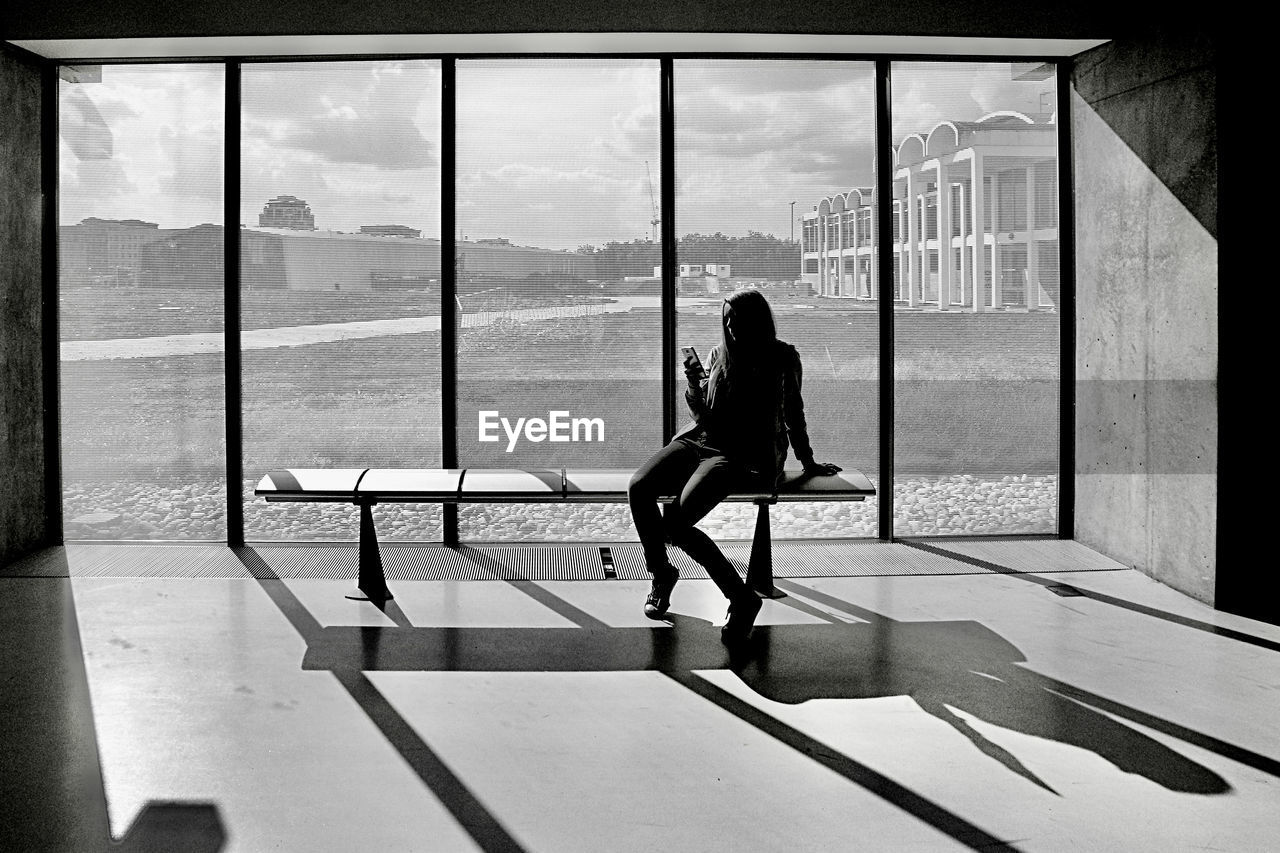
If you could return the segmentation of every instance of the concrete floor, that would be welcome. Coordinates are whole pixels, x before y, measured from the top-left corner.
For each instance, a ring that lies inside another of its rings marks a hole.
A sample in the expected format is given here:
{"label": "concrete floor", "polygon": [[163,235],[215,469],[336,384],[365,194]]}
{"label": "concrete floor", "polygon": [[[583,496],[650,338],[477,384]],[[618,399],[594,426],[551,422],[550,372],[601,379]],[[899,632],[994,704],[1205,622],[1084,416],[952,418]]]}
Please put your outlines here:
{"label": "concrete floor", "polygon": [[[1125,850],[1275,850],[1280,835],[1280,629],[1214,611],[1131,570],[1019,573],[1000,572],[1000,542],[951,549],[957,574],[780,579],[786,597],[765,602],[751,647],[732,655],[718,642],[724,604],[708,580],[682,579],[666,623],[642,617],[643,580],[396,581],[386,611],[344,598],[351,581],[237,577],[83,576],[59,548],[41,565],[66,564],[62,577],[26,561],[0,572],[2,598],[3,850],[470,851]],[[214,560],[245,555],[210,547]]]}

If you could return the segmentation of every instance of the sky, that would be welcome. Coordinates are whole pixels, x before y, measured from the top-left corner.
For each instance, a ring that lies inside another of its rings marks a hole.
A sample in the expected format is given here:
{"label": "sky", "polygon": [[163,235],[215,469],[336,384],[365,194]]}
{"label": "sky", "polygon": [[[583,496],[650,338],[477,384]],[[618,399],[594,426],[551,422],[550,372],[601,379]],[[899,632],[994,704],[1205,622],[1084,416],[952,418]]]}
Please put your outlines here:
{"label": "sky", "polygon": [[[505,238],[516,244],[565,249],[652,237],[655,203],[661,203],[658,60],[616,59],[459,60],[457,72],[456,215],[459,239]],[[254,227],[267,200],[289,194],[307,201],[319,228],[355,232],[363,225],[405,224],[432,238],[439,235],[441,77],[438,63],[427,59],[386,61],[244,64],[241,85],[241,223]],[[789,239],[794,221],[825,196],[873,183],[874,79],[870,62],[680,59],[675,62],[676,232],[741,236],[753,230]],[[100,82],[60,82],[60,220],[67,225],[88,217],[144,219],[169,229],[222,221],[224,79],[221,65],[103,66]],[[996,110],[1035,111],[1050,104],[1053,81],[1012,81],[1009,62],[893,64],[893,138],[929,130],[941,120],[973,120]]]}

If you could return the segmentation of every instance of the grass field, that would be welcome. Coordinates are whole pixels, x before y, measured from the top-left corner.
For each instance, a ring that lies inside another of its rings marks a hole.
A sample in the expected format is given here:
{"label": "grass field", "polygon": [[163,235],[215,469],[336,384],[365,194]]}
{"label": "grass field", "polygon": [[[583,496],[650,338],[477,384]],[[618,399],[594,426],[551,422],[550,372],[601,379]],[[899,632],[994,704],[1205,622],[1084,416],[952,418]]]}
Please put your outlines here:
{"label": "grass field", "polygon": [[[509,322],[464,329],[458,344],[458,427],[460,462],[472,466],[630,466],[644,460],[661,443],[661,340],[659,312],[640,311],[543,322]],[[1058,472],[1058,317],[1054,314],[983,314],[904,312],[895,315],[895,468],[902,477],[930,483],[969,476],[985,484],[1051,478]],[[243,352],[243,463],[246,480],[280,466],[437,466],[441,460],[439,334],[427,332]],[[220,353],[62,363],[63,478],[75,495],[67,515],[103,512],[136,519],[148,488],[175,491],[174,506],[191,504],[187,486],[200,482],[205,525],[217,525],[225,488],[223,359]],[[819,458],[877,475],[879,464],[878,318],[873,309],[809,298],[807,308],[778,306],[779,335],[797,346],[806,365],[804,391],[812,441]],[[83,293],[63,297],[62,340],[73,340],[69,330],[119,338],[220,329],[195,322],[198,311],[221,312],[210,294],[194,293],[182,311],[143,310],[159,293],[114,290],[91,312]],[[420,316],[418,303],[404,296],[354,299],[350,294],[275,294],[245,304],[245,314],[270,324]],[[520,443],[514,453],[505,453],[506,442],[480,443],[476,434],[479,409],[494,409],[509,417],[543,417],[556,409],[605,421],[605,441],[597,443]],[[677,342],[694,344],[704,355],[718,339],[718,305],[704,309],[681,305]],[[160,534],[175,524],[148,509]],[[1035,524],[1044,524],[1044,499],[1036,499]],[[295,529],[306,535],[304,512]]]}

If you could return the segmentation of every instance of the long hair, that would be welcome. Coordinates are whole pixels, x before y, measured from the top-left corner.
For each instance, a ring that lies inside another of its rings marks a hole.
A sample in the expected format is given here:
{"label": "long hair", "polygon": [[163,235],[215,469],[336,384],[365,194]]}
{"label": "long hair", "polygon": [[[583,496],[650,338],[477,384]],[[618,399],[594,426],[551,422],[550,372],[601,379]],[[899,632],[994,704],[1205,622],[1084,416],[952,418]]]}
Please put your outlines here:
{"label": "long hair", "polygon": [[750,380],[750,374],[755,374],[762,369],[770,371],[778,366],[774,363],[777,349],[776,326],[772,310],[763,293],[755,289],[745,289],[731,294],[724,301],[724,305],[732,311],[733,335],[731,339],[724,318],[721,327],[723,360],[709,391],[708,403],[712,402],[718,391],[732,388],[735,381]]}
{"label": "long hair", "polygon": [[733,361],[758,362],[772,355],[777,337],[775,321],[771,307],[763,294],[757,289],[744,289],[728,296],[723,302],[733,313],[734,338],[730,339],[724,320],[721,325],[723,351],[731,371]]}

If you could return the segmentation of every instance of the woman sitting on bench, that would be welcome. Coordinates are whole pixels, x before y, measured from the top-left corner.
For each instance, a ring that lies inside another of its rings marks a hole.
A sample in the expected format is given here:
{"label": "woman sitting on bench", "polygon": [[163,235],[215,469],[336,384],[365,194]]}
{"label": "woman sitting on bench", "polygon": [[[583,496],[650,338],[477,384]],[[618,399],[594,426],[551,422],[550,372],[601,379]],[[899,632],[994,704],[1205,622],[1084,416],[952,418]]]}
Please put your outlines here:
{"label": "woman sitting on bench", "polygon": [[[795,347],[778,339],[772,311],[762,292],[744,289],[726,298],[722,310],[722,342],[710,351],[705,372],[693,353],[685,362],[686,400],[695,420],[637,470],[630,482],[627,496],[652,582],[644,607],[645,616],[659,620],[667,611],[679,571],[667,561],[665,541],[678,546],[703,566],[730,603],[721,638],[729,645],[748,639],[762,602],[708,535],[693,526],[728,495],[737,491],[771,490],[781,475],[789,443],[808,474],[827,475],[840,471],[839,466],[814,462],[806,428],[801,390],[802,365]],[[660,514],[658,497],[675,493],[678,497]]]}

